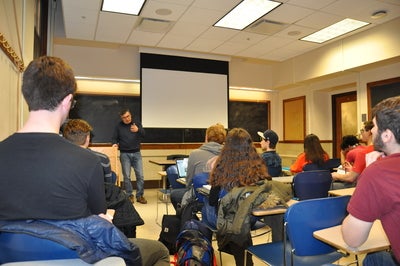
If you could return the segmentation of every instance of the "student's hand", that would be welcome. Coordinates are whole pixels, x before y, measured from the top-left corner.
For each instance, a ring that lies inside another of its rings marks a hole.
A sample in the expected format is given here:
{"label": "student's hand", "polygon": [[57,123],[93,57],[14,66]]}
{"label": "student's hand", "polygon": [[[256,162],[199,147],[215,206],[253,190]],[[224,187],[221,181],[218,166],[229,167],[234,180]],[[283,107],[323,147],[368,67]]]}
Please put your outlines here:
{"label": "student's hand", "polygon": [[372,151],[374,152],[367,153],[366,156],[366,167],[370,165],[370,164],[374,162],[378,159],[382,157],[384,157],[384,153],[382,152],[376,151]]}
{"label": "student's hand", "polygon": [[118,144],[113,144],[112,147],[118,147]]}
{"label": "student's hand", "polygon": [[111,223],[112,223],[114,212],[115,214],[115,210],[109,209],[107,209],[107,214],[101,213],[102,214],[98,214],[98,216],[110,222]]}

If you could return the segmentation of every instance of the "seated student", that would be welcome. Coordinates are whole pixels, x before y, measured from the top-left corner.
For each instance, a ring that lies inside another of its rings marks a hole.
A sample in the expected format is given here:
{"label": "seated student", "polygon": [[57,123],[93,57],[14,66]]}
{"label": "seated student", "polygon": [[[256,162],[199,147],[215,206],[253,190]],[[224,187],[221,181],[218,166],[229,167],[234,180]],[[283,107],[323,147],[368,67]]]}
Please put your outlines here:
{"label": "seated student", "polygon": [[[210,181],[211,189],[209,197],[209,202],[211,206],[218,206],[220,201],[224,201],[227,196],[232,197],[236,197],[231,193],[237,188],[244,188],[251,187],[256,191],[258,182],[264,183],[264,180],[269,180],[272,178],[268,174],[266,166],[254,147],[250,134],[245,129],[239,128],[233,128],[228,132],[225,144],[220,154],[217,158],[212,169],[210,176]],[[250,235],[251,224],[257,220],[254,216],[250,216],[249,220],[245,217],[236,220],[242,223],[238,228],[242,228],[240,237],[237,235],[232,239],[228,237],[232,235],[225,234],[227,229],[230,229],[225,225],[233,224],[234,214],[238,212],[239,205],[241,201],[236,198],[235,203],[229,206],[220,206],[218,210],[217,227],[217,235],[218,245],[220,249],[234,255],[236,263],[236,265],[243,265],[244,261],[244,250],[252,243]],[[279,194],[286,195],[282,200],[287,201],[292,197],[292,193],[291,186],[278,182],[268,181],[266,185],[270,187],[279,187]],[[260,192],[255,201],[245,206],[241,205],[240,208],[245,208],[257,207],[256,203],[261,200],[260,205],[264,200]],[[283,235],[282,231],[278,232],[281,229],[272,228],[273,233],[279,233],[276,235]],[[282,216],[278,215],[274,217],[282,223]],[[248,258],[248,265],[252,265],[252,260],[250,255]],[[228,193],[221,199],[221,191]],[[238,243],[234,240],[241,239],[241,243]],[[225,217],[226,212],[231,214]]]}
{"label": "seated student", "polygon": [[[76,82],[72,69],[62,60],[55,57],[43,56],[33,60],[27,67],[23,75],[22,93],[28,105],[29,111],[29,116],[23,127],[17,132],[7,138],[0,143],[0,206],[0,221],[10,223],[28,220],[49,220],[61,222],[73,223],[76,229],[86,236],[80,235],[83,241],[90,242],[90,246],[95,246],[102,242],[116,251],[126,250],[130,258],[136,258],[137,262],[143,265],[169,265],[169,254],[167,249],[158,241],[144,239],[128,239],[119,233],[119,239],[124,240],[125,246],[113,245],[114,238],[107,232],[95,234],[98,239],[91,241],[85,239],[92,239],[88,228],[104,228],[101,223],[97,224],[98,219],[109,225],[109,229],[114,232],[119,232],[106,214],[106,201],[104,193],[104,175],[98,156],[71,143],[59,135],[59,129],[68,116],[71,109],[75,102],[73,98],[77,88]],[[111,250],[103,250],[94,247],[89,253],[98,254],[98,260],[116,253]],[[85,225],[85,221],[96,224]]]}
{"label": "seated student", "polygon": [[356,136],[350,135],[343,136],[341,146],[342,153],[345,159],[344,164],[343,162],[342,167],[346,173],[334,172],[332,174],[333,183],[332,185],[332,189],[340,189],[345,188],[352,187],[356,186],[357,180],[358,177],[365,168],[366,164],[365,155],[368,150],[365,146],[359,145],[359,141]]}
{"label": "seated student", "polygon": [[180,189],[176,189],[172,190],[171,195],[171,202],[176,210],[179,203],[181,203],[184,195],[192,186],[192,178],[197,174],[208,171],[205,168],[207,161],[211,158],[219,154],[223,146],[225,140],[226,134],[226,130],[222,124],[218,123],[207,128],[205,138],[205,143],[201,145],[198,149],[194,150],[189,154],[186,181],[186,188]]}
{"label": "seated student", "polygon": [[273,177],[281,176],[282,172],[282,160],[278,153],[276,151],[276,146],[278,142],[279,138],[277,134],[272,130],[268,129],[264,133],[260,132],[257,132],[261,139],[261,147],[264,151],[261,155],[267,167],[269,175]]}
{"label": "seated student", "polygon": [[323,165],[328,159],[329,161],[329,156],[326,151],[322,147],[319,138],[315,134],[310,134],[305,137],[304,142],[304,152],[299,154],[295,162],[291,165],[290,170],[293,173],[303,172],[303,168],[306,164],[310,164],[312,163],[323,167]]}
{"label": "seated student", "polygon": [[99,157],[103,168],[107,206],[115,211],[113,222],[127,237],[136,238],[136,226],[144,224],[144,222],[133,206],[127,194],[120,188],[111,182],[109,179],[111,172],[110,161],[107,155],[91,150],[88,148],[90,141],[90,135],[92,128],[85,120],[79,119],[71,119],[63,126],[63,130],[62,132],[64,137],[73,143],[92,152]]}
{"label": "seated student", "polygon": [[400,240],[399,236],[400,220],[400,166],[400,96],[384,99],[372,109],[372,114],[374,127],[372,128],[373,144],[376,151],[369,155],[374,157],[375,161],[368,166],[361,174],[355,191],[351,198],[347,208],[349,215],[344,219],[341,229],[345,243],[351,247],[356,248],[362,245],[367,239],[374,222],[379,219],[391,245],[390,249],[384,251],[368,253],[363,261],[363,265],[368,266],[396,266],[400,265]]}
{"label": "seated student", "polygon": [[88,149],[99,157],[101,164],[103,168],[104,178],[104,182],[108,183],[112,183],[112,174],[111,165],[109,157],[105,154],[92,150],[88,148],[90,143],[90,134],[93,129],[86,121],[79,119],[70,119],[63,125],[62,129],[62,133],[64,137],[73,143],[82,147]]}
{"label": "seated student", "polygon": [[360,131],[361,142],[365,143],[367,145],[360,145],[358,149],[349,152],[347,160],[352,163],[346,163],[345,166],[346,174],[337,173],[333,173],[332,177],[334,181],[333,185],[333,189],[339,189],[348,187],[355,186],[357,181],[358,177],[361,173],[366,167],[366,155],[374,150],[372,143],[372,131],[371,131],[374,126],[372,121],[366,121],[363,123],[363,127]]}

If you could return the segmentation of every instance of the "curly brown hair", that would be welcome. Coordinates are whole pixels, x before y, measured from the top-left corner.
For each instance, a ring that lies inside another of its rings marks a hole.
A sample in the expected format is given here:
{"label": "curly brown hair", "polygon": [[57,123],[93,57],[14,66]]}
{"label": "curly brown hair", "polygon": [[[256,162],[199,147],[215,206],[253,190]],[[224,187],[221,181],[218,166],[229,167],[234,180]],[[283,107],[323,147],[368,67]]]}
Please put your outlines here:
{"label": "curly brown hair", "polygon": [[233,128],[228,132],[224,146],[217,160],[213,169],[210,174],[210,184],[213,186],[219,186],[229,191],[234,187],[251,185],[261,180],[268,179],[272,179],[269,175],[265,164],[255,149],[251,136],[244,128]]}

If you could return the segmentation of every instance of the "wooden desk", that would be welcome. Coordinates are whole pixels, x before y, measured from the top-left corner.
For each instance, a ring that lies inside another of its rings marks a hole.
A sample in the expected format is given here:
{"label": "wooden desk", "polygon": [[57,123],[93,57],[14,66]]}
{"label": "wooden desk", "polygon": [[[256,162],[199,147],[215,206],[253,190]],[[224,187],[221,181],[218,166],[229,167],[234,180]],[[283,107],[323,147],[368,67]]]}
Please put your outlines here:
{"label": "wooden desk", "polygon": [[329,195],[334,196],[341,196],[350,195],[350,196],[354,193],[355,189],[355,187],[353,187],[351,188],[340,189],[334,190],[329,190],[328,193]]}
{"label": "wooden desk", "polygon": [[357,248],[351,248],[344,242],[341,231],[341,225],[336,226],[316,231],[313,234],[314,237],[340,250],[342,250],[351,254],[358,255],[360,254],[386,250],[390,248],[390,244],[379,220],[374,222],[369,235],[368,238],[364,244]]}
{"label": "wooden desk", "polygon": [[175,180],[177,181],[177,182],[186,186],[186,178],[182,177]]}
{"label": "wooden desk", "polygon": [[288,176],[276,177],[272,177],[272,180],[284,183],[291,184],[293,181],[293,177],[295,176],[291,175],[293,176]]}
{"label": "wooden desk", "polygon": [[174,165],[177,163],[175,162],[177,161],[173,160],[159,159],[161,160],[154,159],[150,159],[152,160],[148,160],[150,161],[148,162],[159,165],[163,167],[163,170],[165,170],[167,166]]}

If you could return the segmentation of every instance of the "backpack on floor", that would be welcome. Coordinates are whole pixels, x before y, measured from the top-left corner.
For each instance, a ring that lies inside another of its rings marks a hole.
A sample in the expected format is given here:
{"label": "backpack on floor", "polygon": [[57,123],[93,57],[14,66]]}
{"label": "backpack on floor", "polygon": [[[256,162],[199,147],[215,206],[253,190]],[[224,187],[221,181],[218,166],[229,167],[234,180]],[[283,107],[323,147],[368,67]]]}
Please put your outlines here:
{"label": "backpack on floor", "polygon": [[168,248],[170,255],[174,255],[176,252],[176,241],[177,237],[180,232],[181,220],[179,216],[175,215],[163,215],[161,227],[161,231],[158,240],[161,242]]}
{"label": "backpack on floor", "polygon": [[196,220],[190,220],[185,223],[183,230],[179,234],[176,241],[176,248],[177,252],[175,254],[175,265],[180,266],[216,266],[216,259],[213,248],[211,242],[212,235],[212,231],[202,223]]}

